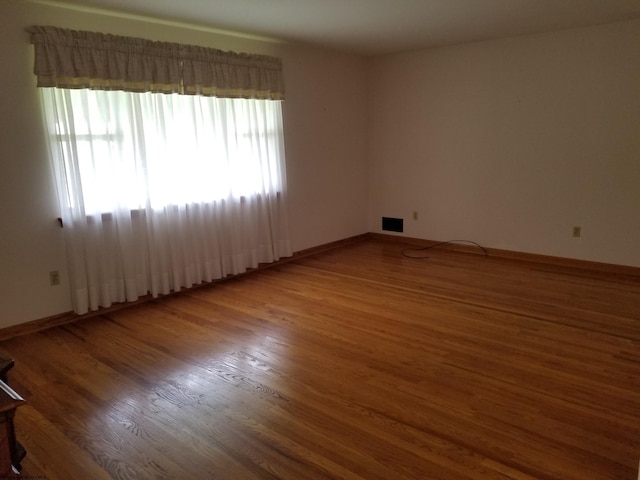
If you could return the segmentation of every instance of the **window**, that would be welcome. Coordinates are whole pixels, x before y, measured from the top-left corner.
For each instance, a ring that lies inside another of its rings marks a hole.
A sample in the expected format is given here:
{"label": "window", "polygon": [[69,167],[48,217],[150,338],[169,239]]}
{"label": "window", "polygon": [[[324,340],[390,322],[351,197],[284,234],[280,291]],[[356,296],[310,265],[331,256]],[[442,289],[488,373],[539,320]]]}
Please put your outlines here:
{"label": "window", "polygon": [[82,204],[87,214],[112,212],[116,208],[139,209],[149,207],[154,208],[244,197],[257,194],[274,195],[282,189],[283,136],[282,131],[281,102],[268,100],[236,99],[171,94],[43,88],[43,98],[54,148],[59,152],[69,196]]}
{"label": "window", "polygon": [[279,58],[219,51],[215,49],[37,25],[29,29],[35,52],[35,71],[41,91],[66,246],[73,309],[80,314],[119,302],[133,301],[149,293],[154,296],[244,271],[291,254],[286,212],[286,184],[283,130],[281,106],[284,96],[282,64]]}

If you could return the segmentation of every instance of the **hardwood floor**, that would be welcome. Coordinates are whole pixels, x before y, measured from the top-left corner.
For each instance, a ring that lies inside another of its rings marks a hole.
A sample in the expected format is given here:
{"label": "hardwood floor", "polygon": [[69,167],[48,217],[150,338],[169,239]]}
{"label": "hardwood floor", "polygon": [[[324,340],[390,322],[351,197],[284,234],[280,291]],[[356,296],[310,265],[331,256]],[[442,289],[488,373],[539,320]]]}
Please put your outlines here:
{"label": "hardwood floor", "polygon": [[179,295],[1,342],[0,349],[16,359],[8,381],[29,403],[16,412],[17,435],[27,449],[23,474],[50,479],[395,479],[636,480],[640,452],[640,278],[513,261],[439,249],[429,251],[427,260],[402,258],[400,244],[368,240]]}

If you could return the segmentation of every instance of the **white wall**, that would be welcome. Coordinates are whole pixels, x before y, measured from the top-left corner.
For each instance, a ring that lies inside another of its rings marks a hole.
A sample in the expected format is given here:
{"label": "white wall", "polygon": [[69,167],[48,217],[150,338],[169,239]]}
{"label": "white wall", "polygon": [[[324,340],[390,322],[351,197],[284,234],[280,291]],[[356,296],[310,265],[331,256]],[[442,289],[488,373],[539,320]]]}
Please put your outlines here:
{"label": "white wall", "polygon": [[[36,24],[81,29],[167,41],[202,45],[227,50],[275,55],[283,59],[287,92],[284,110],[292,244],[295,251],[367,232],[366,111],[366,63],[363,58],[303,47],[222,35],[205,31],[76,11],[15,0],[0,0],[0,58],[2,62],[0,80],[0,310],[0,328],[71,311],[66,272],[66,261],[61,232],[55,220],[58,216],[54,188],[48,161],[34,76],[32,50],[25,27]],[[62,286],[50,287],[48,273],[58,269],[62,275]]]}
{"label": "white wall", "polygon": [[[640,20],[556,33],[519,37],[375,58],[371,65],[370,138],[370,231],[381,231],[380,216],[404,217],[406,236],[443,241],[453,239],[473,240],[489,247],[611,263],[640,266]],[[572,226],[582,226],[582,238],[572,238]],[[412,221],[412,211],[418,211],[418,221]]]}
{"label": "white wall", "polygon": [[[490,247],[640,266],[640,61],[640,21],[542,35],[521,37],[375,58],[368,65],[364,58],[307,47],[254,40],[187,28],[76,11],[15,0],[0,0],[0,57],[2,64],[0,83],[0,328],[63,313],[71,309],[66,274],[66,260],[48,161],[32,67],[32,49],[25,28],[35,23],[209,46],[229,50],[275,55],[283,58],[287,93],[284,109],[291,226],[294,251],[372,231],[380,231],[380,216],[405,217],[405,235],[436,240],[470,239]],[[49,287],[48,271],[60,270],[63,285]],[[577,240],[571,237],[571,226],[582,225],[583,236]],[[410,220],[412,211],[419,211],[419,221]]]}

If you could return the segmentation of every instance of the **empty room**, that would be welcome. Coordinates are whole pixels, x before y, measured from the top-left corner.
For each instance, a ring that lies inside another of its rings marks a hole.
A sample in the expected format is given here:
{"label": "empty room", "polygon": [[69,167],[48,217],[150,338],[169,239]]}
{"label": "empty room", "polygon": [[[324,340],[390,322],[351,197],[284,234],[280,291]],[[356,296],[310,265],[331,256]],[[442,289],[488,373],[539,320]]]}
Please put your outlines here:
{"label": "empty room", "polygon": [[639,480],[640,450],[640,1],[636,0],[343,0],[128,0],[0,0],[0,356],[0,478],[48,479],[383,480]]}

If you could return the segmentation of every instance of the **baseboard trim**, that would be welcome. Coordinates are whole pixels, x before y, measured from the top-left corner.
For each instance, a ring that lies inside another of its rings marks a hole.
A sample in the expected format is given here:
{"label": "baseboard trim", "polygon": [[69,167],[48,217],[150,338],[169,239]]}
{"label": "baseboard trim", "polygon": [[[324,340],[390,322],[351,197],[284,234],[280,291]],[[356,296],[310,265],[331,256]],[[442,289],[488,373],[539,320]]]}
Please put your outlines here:
{"label": "baseboard trim", "polygon": [[7,340],[7,339],[32,333],[50,328],[74,321],[76,319],[81,317],[70,311],[40,319],[14,325],[0,329],[0,341]]}
{"label": "baseboard trim", "polygon": [[312,255],[326,251],[342,247],[369,239],[372,235],[369,233],[362,234],[350,237],[340,240],[305,249],[297,252],[291,257],[284,259],[284,261],[292,261]]}
{"label": "baseboard trim", "polygon": [[[549,267],[560,267],[573,270],[581,274],[606,274],[616,276],[632,277],[640,281],[640,267],[611,264],[575,259],[497,249],[484,247],[489,256],[519,263],[530,263],[540,268]],[[399,243],[421,247],[427,247],[434,246],[443,242],[404,236],[369,232],[294,252],[292,256],[281,259],[275,262],[261,265],[246,272],[205,283],[169,294],[173,295],[196,288],[206,288],[221,282],[260,270],[275,267],[313,255],[343,247],[369,239],[398,244]],[[82,315],[78,315],[73,312],[67,312],[20,324],[0,329],[0,341],[15,337],[33,333],[69,323],[93,317],[112,313],[118,310],[154,300],[151,295],[147,295],[134,302],[121,303]],[[479,248],[470,245],[458,243],[453,243],[442,247],[452,251],[479,254]]]}
{"label": "baseboard trim", "polygon": [[[547,266],[564,267],[578,271],[640,278],[640,267],[603,263],[599,262],[538,254],[483,247],[489,256],[502,259]],[[398,235],[375,233],[370,233],[370,238],[395,243],[403,243],[420,247],[429,247],[437,245],[443,242]],[[454,251],[477,254],[482,253],[477,247],[471,245],[459,243],[451,243],[441,247]]]}
{"label": "baseboard trim", "polygon": [[[11,326],[0,329],[0,341],[37,332],[51,328],[97,316],[113,313],[118,310],[155,300],[151,295],[146,295],[133,302],[118,303],[106,308],[102,308],[83,315],[78,315],[72,311],[58,314],[40,319]],[[240,274],[229,276],[168,294],[161,297],[178,294],[188,290],[207,287],[260,270],[275,267],[306,257],[366,240],[371,237],[366,233],[344,239],[301,250],[293,253],[293,255],[271,263],[261,264],[256,268],[250,269]]]}

